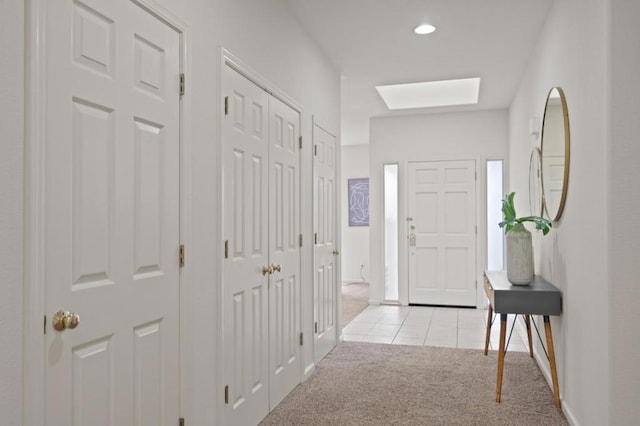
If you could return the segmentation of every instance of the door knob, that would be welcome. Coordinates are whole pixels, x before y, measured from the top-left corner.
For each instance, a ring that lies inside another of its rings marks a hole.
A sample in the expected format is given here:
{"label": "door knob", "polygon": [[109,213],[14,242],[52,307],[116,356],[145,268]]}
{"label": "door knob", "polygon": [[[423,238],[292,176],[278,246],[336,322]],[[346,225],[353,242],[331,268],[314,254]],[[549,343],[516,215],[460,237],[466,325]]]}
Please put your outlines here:
{"label": "door knob", "polygon": [[340,252],[336,249],[334,249],[332,253],[335,257],[336,256],[340,254]]}
{"label": "door knob", "polygon": [[271,264],[272,272],[281,272],[281,265],[279,264]]}
{"label": "door knob", "polygon": [[54,329],[58,331],[62,331],[66,329],[74,329],[78,326],[80,322],[80,318],[78,314],[70,312],[66,310],[60,309],[54,315],[52,320]]}
{"label": "door knob", "polygon": [[274,271],[273,266],[263,266],[262,268],[262,272],[263,276],[268,274],[272,274]]}

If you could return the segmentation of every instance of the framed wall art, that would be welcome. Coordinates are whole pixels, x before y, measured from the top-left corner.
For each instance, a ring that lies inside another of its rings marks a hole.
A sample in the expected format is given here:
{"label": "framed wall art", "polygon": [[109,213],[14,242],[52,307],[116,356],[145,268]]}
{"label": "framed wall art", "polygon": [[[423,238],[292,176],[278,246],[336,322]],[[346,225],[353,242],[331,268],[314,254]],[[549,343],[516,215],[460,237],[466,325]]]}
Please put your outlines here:
{"label": "framed wall art", "polygon": [[349,216],[349,226],[369,226],[369,178],[358,178],[356,179],[348,179],[348,194]]}

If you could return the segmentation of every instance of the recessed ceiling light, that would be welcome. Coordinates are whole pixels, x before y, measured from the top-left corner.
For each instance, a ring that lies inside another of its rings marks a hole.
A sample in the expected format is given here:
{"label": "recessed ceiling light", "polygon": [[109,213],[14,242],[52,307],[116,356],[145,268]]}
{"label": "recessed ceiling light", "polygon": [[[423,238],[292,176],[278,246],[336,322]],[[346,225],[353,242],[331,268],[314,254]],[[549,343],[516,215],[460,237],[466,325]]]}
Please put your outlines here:
{"label": "recessed ceiling light", "polygon": [[433,25],[427,24],[422,24],[415,28],[414,31],[416,34],[423,35],[429,34],[434,32],[436,29]]}
{"label": "recessed ceiling light", "polygon": [[479,91],[480,78],[468,78],[464,79],[448,80],[391,85],[376,86],[376,89],[390,110],[403,109],[447,106],[458,105],[477,104]]}

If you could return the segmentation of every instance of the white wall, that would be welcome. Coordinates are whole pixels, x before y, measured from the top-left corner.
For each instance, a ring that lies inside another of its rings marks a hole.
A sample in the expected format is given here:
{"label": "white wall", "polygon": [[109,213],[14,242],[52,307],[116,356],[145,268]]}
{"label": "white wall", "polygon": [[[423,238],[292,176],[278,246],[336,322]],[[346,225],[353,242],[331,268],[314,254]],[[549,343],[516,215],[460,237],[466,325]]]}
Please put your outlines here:
{"label": "white wall", "polygon": [[[303,173],[302,227],[305,241],[312,241],[312,222],[311,217],[312,186],[311,165],[312,115],[326,129],[339,137],[340,103],[340,76],[319,49],[307,36],[281,0],[254,1],[250,0],[161,0],[165,6],[187,22],[191,31],[190,80],[187,85],[191,99],[191,145],[192,215],[191,219],[192,239],[192,266],[189,272],[193,289],[189,295],[190,315],[187,319],[193,339],[187,344],[192,349],[187,352],[187,381],[189,385],[186,411],[190,424],[219,424],[215,416],[216,405],[211,401],[221,401],[219,394],[224,387],[215,381],[215,368],[219,363],[216,358],[221,352],[214,339],[216,329],[220,323],[219,315],[220,263],[212,262],[212,258],[221,261],[222,236],[218,214],[220,210],[216,190],[219,186],[219,163],[220,147],[217,138],[219,128],[215,117],[219,117],[222,101],[218,86],[220,75],[218,46],[222,46],[303,107],[302,120],[302,134],[305,144],[301,169],[310,173]],[[306,245],[302,255],[303,273],[309,280],[302,283],[305,298],[303,310],[303,331],[308,338],[304,342],[312,342],[312,268],[311,245]],[[304,347],[304,364],[309,369],[313,364],[312,345],[308,343]]]}
{"label": "white wall", "polygon": [[640,209],[640,168],[637,163],[640,158],[640,145],[637,140],[640,133],[640,86],[637,79],[640,74],[640,51],[637,47],[637,42],[640,38],[640,2],[629,0],[611,0],[612,9],[610,29],[611,67],[608,84],[610,92],[610,125],[608,201],[609,261],[608,281],[609,297],[609,388],[609,425],[633,424],[640,418],[640,369],[638,365],[640,358],[640,309],[638,305],[640,301],[640,263],[638,259],[640,251],[640,227],[638,223],[638,213]]}
{"label": "white wall", "polygon": [[3,424],[21,425],[22,405],[22,342],[23,326],[22,322],[23,302],[22,280],[23,242],[23,151],[24,65],[24,2],[0,0],[0,76],[0,138],[1,142],[0,169],[0,328],[0,409]]}
{"label": "white wall", "polygon": [[[528,194],[528,164],[532,145],[528,130],[529,118],[542,117],[546,96],[551,86],[563,87],[567,98],[571,137],[571,152],[568,194],[563,216],[548,236],[534,235],[534,242],[537,246],[536,271],[563,291],[563,316],[551,319],[558,362],[560,388],[564,411],[573,423],[587,425],[610,425],[608,408],[609,394],[608,366],[611,358],[606,344],[609,329],[607,245],[610,240],[606,225],[610,217],[607,207],[608,193],[607,161],[610,155],[607,148],[607,70],[608,52],[607,3],[600,0],[557,0],[552,7],[510,110],[509,156],[510,180],[509,189],[520,194]],[[527,197],[516,197],[516,209],[527,209]],[[548,365],[545,359],[540,365],[546,370]]]}
{"label": "white wall", "polygon": [[[406,245],[403,241],[406,237],[406,230],[402,229],[406,216],[406,189],[404,185],[406,173],[406,161],[415,161],[467,159],[477,159],[478,183],[478,216],[479,244],[480,248],[477,265],[479,283],[486,260],[486,205],[485,164],[487,159],[506,159],[507,155],[508,114],[506,110],[452,113],[380,118],[372,118],[370,124],[370,262],[371,266],[370,293],[370,302],[380,303],[384,297],[383,268],[382,187],[383,162],[396,162],[400,163],[400,237],[399,265],[407,265]],[[401,267],[399,277],[399,293],[401,303],[407,303],[407,270]]]}
{"label": "white wall", "polygon": [[[302,227],[306,241],[311,241],[311,148],[312,115],[326,129],[339,136],[340,120],[340,75],[302,29],[281,0],[158,0],[159,5],[186,24],[188,45],[186,54],[187,92],[183,102],[186,110],[185,139],[191,196],[187,201],[189,213],[186,218],[187,263],[182,275],[186,280],[182,288],[183,312],[183,345],[182,360],[186,373],[183,377],[183,412],[190,424],[203,425],[220,424],[216,407],[223,387],[216,380],[220,348],[215,338],[220,322],[219,301],[222,239],[219,219],[220,151],[218,118],[222,101],[220,91],[220,46],[224,47],[267,80],[302,106],[302,134],[306,143],[303,152],[303,170],[309,171],[303,178],[303,213]],[[19,424],[21,371],[21,329],[16,319],[22,318],[21,258],[22,146],[20,104],[22,100],[22,41],[23,33],[22,2],[2,0],[1,28],[2,70],[0,110],[3,121],[0,192],[3,211],[0,226],[2,241],[0,256],[3,293],[0,299],[0,325],[3,331],[0,343],[0,411],[6,424]],[[303,254],[303,275],[309,279],[302,283],[305,292],[304,323],[305,342],[312,342],[311,245],[306,245]],[[305,366],[313,367],[312,345],[304,343]],[[10,320],[11,326],[4,326]]]}
{"label": "white wall", "polygon": [[367,283],[369,279],[369,226],[360,226],[350,227],[348,221],[349,210],[348,197],[348,179],[369,177],[369,145],[350,145],[341,147],[341,184],[342,206],[341,212],[342,218],[342,245],[341,249],[342,269],[342,282],[357,282],[362,281],[361,274],[362,265],[362,275]]}

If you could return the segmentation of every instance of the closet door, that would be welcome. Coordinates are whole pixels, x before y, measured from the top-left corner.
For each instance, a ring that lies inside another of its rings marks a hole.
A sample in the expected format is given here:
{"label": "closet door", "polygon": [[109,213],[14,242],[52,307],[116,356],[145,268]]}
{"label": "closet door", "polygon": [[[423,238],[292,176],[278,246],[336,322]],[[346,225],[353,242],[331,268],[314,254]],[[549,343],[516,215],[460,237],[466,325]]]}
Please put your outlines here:
{"label": "closet door", "polygon": [[268,267],[269,262],[268,231],[268,205],[269,147],[268,112],[269,94],[229,67],[224,67],[223,90],[228,104],[227,113],[223,118],[223,233],[226,240],[223,285],[223,334],[225,402],[225,425],[245,425],[256,424],[269,412],[269,399],[268,286],[269,276],[262,273],[263,267]]}
{"label": "closet door", "polygon": [[335,346],[337,342],[337,318],[338,296],[337,270],[336,265],[339,253],[336,244],[336,137],[331,134],[316,124],[313,129],[314,147],[314,263],[314,323],[315,332],[314,361],[318,362],[328,354]]}
{"label": "closet door", "polygon": [[298,146],[300,114],[272,96],[269,102],[270,149],[269,154],[269,256],[273,270],[269,279],[269,323],[270,405],[272,409],[301,381],[300,346],[299,340],[300,328],[300,249],[299,245],[300,223],[300,155]]}
{"label": "closet door", "polygon": [[225,395],[225,424],[256,424],[301,381],[300,340],[300,217],[300,152],[298,147],[300,120],[299,113],[278,100],[231,68],[226,67],[223,85],[227,104],[223,127],[223,163],[225,263],[223,290],[223,336]]}

